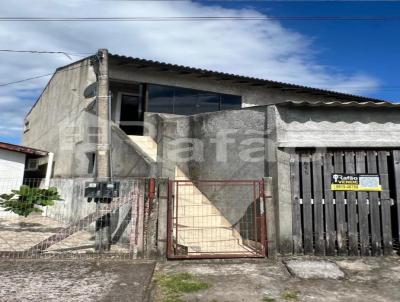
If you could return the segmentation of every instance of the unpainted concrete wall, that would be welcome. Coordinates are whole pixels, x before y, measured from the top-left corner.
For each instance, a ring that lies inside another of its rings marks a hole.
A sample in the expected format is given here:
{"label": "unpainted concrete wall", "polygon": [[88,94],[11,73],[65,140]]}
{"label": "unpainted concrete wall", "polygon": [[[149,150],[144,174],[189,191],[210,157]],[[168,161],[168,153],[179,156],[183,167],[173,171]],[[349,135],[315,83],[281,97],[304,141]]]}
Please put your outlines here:
{"label": "unpainted concrete wall", "polygon": [[153,160],[142,153],[140,151],[129,138],[117,125],[113,125],[111,133],[112,173],[118,177],[156,177],[157,165]]}
{"label": "unpainted concrete wall", "polygon": [[[163,118],[163,131],[159,141],[163,161],[159,163],[162,177],[174,178],[175,166],[184,172],[189,179],[194,180],[261,180],[265,174],[265,140],[266,117],[265,108],[253,109],[249,108],[245,110],[222,111],[186,117],[177,117]],[[253,201],[253,187],[240,185],[235,186],[217,185],[199,185],[198,189],[207,196],[210,200],[233,225],[237,224]],[[219,144],[225,139],[226,144]],[[249,158],[249,154],[253,156]]]}
{"label": "unpainted concrete wall", "polygon": [[67,67],[56,72],[39,98],[37,102],[26,117],[29,122],[29,130],[24,133],[22,141],[23,145],[48,151],[55,153],[54,177],[76,177],[89,176],[88,168],[89,162],[89,157],[84,153],[89,152],[94,152],[96,148],[96,140],[95,136],[90,136],[96,132],[90,127],[96,127],[96,116],[89,111],[94,98],[84,98],[84,90],[91,84],[96,83],[96,77],[93,68],[90,64],[89,60],[83,60]]}

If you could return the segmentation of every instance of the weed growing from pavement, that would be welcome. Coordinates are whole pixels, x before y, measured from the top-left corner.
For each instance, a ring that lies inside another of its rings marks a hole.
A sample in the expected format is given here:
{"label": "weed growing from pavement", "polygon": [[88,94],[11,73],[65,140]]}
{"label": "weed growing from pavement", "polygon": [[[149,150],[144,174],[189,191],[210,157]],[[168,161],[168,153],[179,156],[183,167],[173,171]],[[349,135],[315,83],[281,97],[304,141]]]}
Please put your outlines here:
{"label": "weed growing from pavement", "polygon": [[209,288],[210,285],[197,279],[196,277],[189,273],[178,273],[174,274],[161,274],[156,277],[156,281],[159,286],[164,297],[163,302],[185,302],[181,298],[182,293],[190,293]]}
{"label": "weed growing from pavement", "polygon": [[292,291],[288,290],[284,292],[281,295],[281,297],[285,300],[290,301],[288,300],[293,301],[297,301],[299,299],[298,294],[299,296],[299,292],[297,291]]}

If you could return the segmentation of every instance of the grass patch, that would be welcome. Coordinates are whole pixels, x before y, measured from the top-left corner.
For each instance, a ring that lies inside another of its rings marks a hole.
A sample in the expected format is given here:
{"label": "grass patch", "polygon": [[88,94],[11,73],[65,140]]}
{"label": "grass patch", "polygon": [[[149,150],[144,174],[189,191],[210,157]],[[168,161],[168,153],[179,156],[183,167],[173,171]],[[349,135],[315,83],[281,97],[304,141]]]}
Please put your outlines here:
{"label": "grass patch", "polygon": [[276,302],[276,299],[271,297],[266,296],[261,300],[264,302]]}
{"label": "grass patch", "polygon": [[284,292],[281,295],[281,297],[285,300],[289,301],[289,300],[293,301],[297,301],[299,298],[299,292],[297,291],[292,291],[288,290]]}
{"label": "grass patch", "polygon": [[189,273],[178,273],[174,274],[161,274],[156,277],[156,281],[159,286],[164,297],[163,302],[185,302],[181,298],[182,293],[190,293],[195,292],[200,290],[209,289],[210,285],[197,279],[196,277]]}

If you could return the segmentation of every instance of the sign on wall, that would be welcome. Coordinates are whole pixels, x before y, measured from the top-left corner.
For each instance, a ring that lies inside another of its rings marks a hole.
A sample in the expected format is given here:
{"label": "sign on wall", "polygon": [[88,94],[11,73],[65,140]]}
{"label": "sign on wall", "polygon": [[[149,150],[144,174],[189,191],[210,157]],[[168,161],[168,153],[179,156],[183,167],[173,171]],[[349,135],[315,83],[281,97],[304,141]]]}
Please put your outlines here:
{"label": "sign on wall", "polygon": [[382,191],[380,180],[380,176],[377,174],[354,174],[336,173],[331,174],[331,190],[336,191]]}

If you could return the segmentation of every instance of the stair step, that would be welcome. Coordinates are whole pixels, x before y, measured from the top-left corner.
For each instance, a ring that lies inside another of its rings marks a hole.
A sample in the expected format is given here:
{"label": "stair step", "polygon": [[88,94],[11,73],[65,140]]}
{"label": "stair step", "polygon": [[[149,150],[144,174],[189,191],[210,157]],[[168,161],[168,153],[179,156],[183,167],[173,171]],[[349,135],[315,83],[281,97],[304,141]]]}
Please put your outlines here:
{"label": "stair step", "polygon": [[209,216],[186,216],[178,218],[178,224],[182,226],[191,227],[231,227],[231,224],[222,217],[224,216],[218,215],[211,215]]}
{"label": "stair step", "polygon": [[[192,229],[178,228],[178,239],[186,244],[189,244],[195,242],[214,242],[234,240],[240,239],[234,236],[235,232],[231,229],[226,228],[202,229]],[[175,235],[176,237],[176,232]]]}
{"label": "stair step", "polygon": [[200,216],[207,215],[205,216],[214,215],[218,215],[219,213],[218,208],[217,210],[214,206],[207,204],[198,203],[192,204],[194,203],[188,204],[180,203],[176,209],[178,217],[187,216],[187,217]]}
{"label": "stair step", "polygon": [[157,143],[149,136],[143,136],[129,135],[128,137],[137,145],[138,145],[142,152],[146,153],[149,157],[155,161],[157,160]]}

